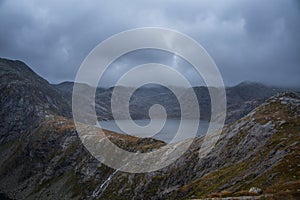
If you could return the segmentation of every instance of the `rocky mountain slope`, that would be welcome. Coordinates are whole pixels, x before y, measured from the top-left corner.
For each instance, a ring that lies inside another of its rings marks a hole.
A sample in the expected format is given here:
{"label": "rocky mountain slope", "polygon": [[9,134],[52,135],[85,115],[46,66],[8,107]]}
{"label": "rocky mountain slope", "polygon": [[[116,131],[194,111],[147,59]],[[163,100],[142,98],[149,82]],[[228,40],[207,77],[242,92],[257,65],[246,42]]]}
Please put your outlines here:
{"label": "rocky mountain slope", "polygon": [[[124,173],[110,168],[102,164],[90,155],[82,144],[78,136],[73,122],[71,118],[67,97],[33,72],[23,62],[0,59],[1,86],[0,90],[1,98],[0,105],[1,109],[0,144],[0,197],[14,199],[183,199],[202,198],[216,196],[237,196],[252,195],[247,191],[252,187],[260,187],[263,191],[261,197],[276,199],[296,199],[300,197],[299,167],[300,163],[300,96],[295,93],[281,93],[270,98],[258,107],[237,121],[228,124],[223,130],[219,140],[207,157],[199,159],[199,151],[203,141],[202,137],[196,138],[187,152],[171,165],[156,172],[137,174]],[[118,146],[129,151],[138,151],[147,152],[165,145],[163,142],[148,138],[138,138],[106,131],[106,135]],[[170,151],[174,150],[176,146],[184,144],[186,140],[170,145]]]}
{"label": "rocky mountain slope", "polygon": [[251,186],[256,186],[262,188],[266,194],[270,194],[269,196],[280,199],[295,199],[300,197],[300,170],[299,172],[300,161],[300,96],[294,93],[283,93],[268,99],[265,103],[254,110],[245,117],[232,124],[225,127],[221,137],[214,149],[206,159],[212,160],[206,164],[206,168],[214,168],[217,170],[206,171],[203,176],[194,180],[190,183],[177,190],[175,196],[188,197],[192,196],[203,197],[230,196],[238,196],[245,195]]}
{"label": "rocky mountain slope", "polygon": [[[71,112],[69,103],[60,92],[46,81],[33,72],[30,68],[20,61],[13,61],[5,59],[0,59],[1,88],[1,98],[0,105],[1,109],[0,150],[1,157],[0,162],[0,191],[1,197],[17,199],[39,199],[47,198],[52,199],[71,198],[76,197],[79,192],[82,198],[90,195],[82,190],[77,192],[77,186],[82,182],[81,188],[86,183],[94,188],[107,178],[112,170],[100,163],[89,154],[82,144],[76,132],[74,124],[71,118]],[[165,143],[149,138],[145,139],[122,135],[107,131],[105,131],[106,135],[117,145],[129,151],[137,151],[145,152],[163,145]],[[61,192],[57,191],[58,188],[64,186],[66,180],[71,181],[68,188],[62,188]],[[90,173],[100,173],[100,178],[96,179]],[[92,192],[91,188],[86,191]],[[83,180],[79,177],[86,177]],[[49,185],[52,181],[53,185]]]}
{"label": "rocky mountain slope", "polygon": [[18,137],[21,134],[39,125],[42,120],[49,116],[57,113],[62,116],[70,117],[71,113],[67,102],[56,89],[51,86],[47,81],[40,77],[21,61],[13,61],[5,59],[0,59],[0,89],[1,93],[0,100],[0,115],[1,119],[0,124],[1,133],[0,143],[2,143]]}

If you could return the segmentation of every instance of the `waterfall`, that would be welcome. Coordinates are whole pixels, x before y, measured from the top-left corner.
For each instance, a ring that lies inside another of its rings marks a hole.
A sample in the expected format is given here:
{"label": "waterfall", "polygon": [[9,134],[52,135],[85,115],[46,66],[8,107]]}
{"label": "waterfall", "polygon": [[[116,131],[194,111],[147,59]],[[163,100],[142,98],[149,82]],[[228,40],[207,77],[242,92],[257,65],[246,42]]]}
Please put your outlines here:
{"label": "waterfall", "polygon": [[106,189],[108,186],[111,180],[116,174],[119,170],[126,166],[127,164],[123,166],[118,169],[115,170],[101,185],[93,192],[92,197],[95,198],[99,198]]}

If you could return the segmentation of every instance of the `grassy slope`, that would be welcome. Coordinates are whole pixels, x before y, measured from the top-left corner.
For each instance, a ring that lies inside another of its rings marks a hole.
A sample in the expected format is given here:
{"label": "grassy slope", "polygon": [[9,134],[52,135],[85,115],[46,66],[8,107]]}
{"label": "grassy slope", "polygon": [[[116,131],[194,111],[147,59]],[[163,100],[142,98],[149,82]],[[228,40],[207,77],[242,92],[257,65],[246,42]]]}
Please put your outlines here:
{"label": "grassy slope", "polygon": [[[253,117],[257,123],[265,124],[270,121],[275,122],[275,127],[276,131],[257,152],[260,152],[240,162],[234,163],[222,168],[209,173],[197,180],[180,188],[178,192],[184,194],[185,198],[196,197],[200,198],[209,197],[218,197],[235,196],[252,195],[247,192],[251,186],[263,188],[264,193],[273,195],[269,199],[280,199],[283,197],[286,199],[293,199],[300,198],[300,141],[300,118],[298,114],[294,115],[295,112],[299,112],[299,107],[295,106],[289,106],[273,100],[265,105],[258,108]],[[277,153],[281,153],[285,156],[272,166],[265,166],[268,170],[260,174],[254,173],[257,166],[267,165],[269,160]],[[249,133],[241,131],[228,141],[227,148],[233,148]],[[244,118],[244,120],[250,120],[250,118]],[[224,188],[227,183],[228,186]]]}

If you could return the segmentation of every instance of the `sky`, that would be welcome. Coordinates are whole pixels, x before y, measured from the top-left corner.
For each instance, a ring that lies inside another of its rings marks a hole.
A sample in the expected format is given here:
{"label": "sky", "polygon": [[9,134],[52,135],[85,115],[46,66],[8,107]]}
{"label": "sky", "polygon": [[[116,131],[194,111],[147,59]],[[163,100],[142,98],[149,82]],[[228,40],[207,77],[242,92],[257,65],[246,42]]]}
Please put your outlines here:
{"label": "sky", "polygon": [[[205,48],[215,62],[219,69],[226,85],[234,85],[244,81],[260,82],[271,85],[300,87],[300,0],[192,0],[184,1],[164,0],[141,1],[135,0],[106,1],[96,0],[92,1],[66,0],[62,1],[54,0],[50,1],[28,0],[0,0],[0,57],[22,60],[35,71],[50,82],[55,83],[74,80],[78,69],[85,58],[94,47],[109,37],[122,31],[135,28],[148,27],[161,27],[177,30],[193,38]],[[103,86],[112,86],[120,75],[135,65],[150,62],[158,62],[170,65],[180,70],[190,81],[194,85],[202,84],[197,73],[180,58],[170,54],[147,50],[140,52],[134,52],[119,59],[110,67],[102,81]]]}

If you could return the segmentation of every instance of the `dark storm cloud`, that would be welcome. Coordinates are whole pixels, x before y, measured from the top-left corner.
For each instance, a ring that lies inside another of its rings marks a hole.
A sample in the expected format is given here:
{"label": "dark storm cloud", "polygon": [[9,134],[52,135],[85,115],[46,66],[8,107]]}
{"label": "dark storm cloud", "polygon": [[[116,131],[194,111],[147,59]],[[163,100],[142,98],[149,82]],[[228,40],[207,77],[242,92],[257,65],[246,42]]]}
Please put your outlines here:
{"label": "dark storm cloud", "polygon": [[[97,44],[113,34],[132,28],[147,26],[156,26],[170,28],[180,31],[192,37],[202,44],[214,59],[222,74],[226,84],[232,85],[244,80],[256,81],[279,85],[300,85],[300,55],[300,5],[298,0],[239,0],[165,1],[84,1],[39,1],[35,0],[19,1],[1,0],[0,5],[0,56],[23,60],[49,81],[54,83],[65,80],[73,80],[82,61]],[[172,64],[173,60],[168,55],[164,58],[155,54],[145,54],[124,59],[107,73],[106,84],[111,84],[110,77],[119,72],[122,66],[151,61],[159,61]],[[192,79],[197,79],[193,70],[188,69],[184,74]]]}

